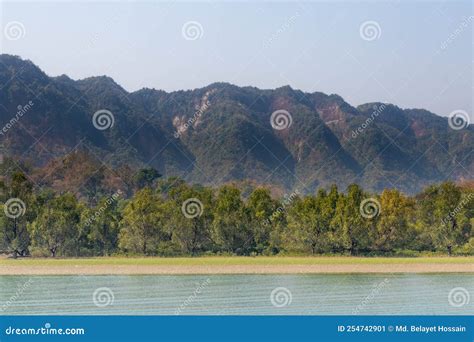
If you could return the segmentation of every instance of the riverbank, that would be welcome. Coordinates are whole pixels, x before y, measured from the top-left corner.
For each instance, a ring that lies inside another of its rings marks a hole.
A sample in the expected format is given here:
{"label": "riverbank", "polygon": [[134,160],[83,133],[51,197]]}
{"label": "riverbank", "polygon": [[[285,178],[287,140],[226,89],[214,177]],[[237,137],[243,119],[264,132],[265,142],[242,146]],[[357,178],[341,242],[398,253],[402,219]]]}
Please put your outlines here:
{"label": "riverbank", "polygon": [[192,274],[318,274],[357,273],[474,273],[474,257],[428,257],[406,258],[371,257],[364,258],[358,257],[207,257],[185,258],[141,258],[105,257],[103,258],[54,259],[46,258],[0,259],[0,275],[165,275]]}

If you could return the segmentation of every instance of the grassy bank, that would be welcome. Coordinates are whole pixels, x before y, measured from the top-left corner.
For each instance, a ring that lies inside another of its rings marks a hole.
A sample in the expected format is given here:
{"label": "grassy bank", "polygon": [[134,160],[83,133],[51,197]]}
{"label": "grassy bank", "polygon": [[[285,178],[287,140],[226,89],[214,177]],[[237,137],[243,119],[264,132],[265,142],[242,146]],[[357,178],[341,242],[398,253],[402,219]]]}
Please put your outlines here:
{"label": "grassy bank", "polygon": [[464,257],[412,257],[408,258],[394,257],[346,257],[342,256],[328,257],[292,257],[288,256],[264,257],[245,257],[212,256],[208,257],[197,257],[193,258],[189,257],[169,258],[151,257],[147,258],[143,257],[109,257],[87,258],[24,258],[16,259],[0,258],[0,267],[5,266],[97,266],[102,265],[107,266],[122,265],[165,266],[203,266],[252,265],[264,266],[279,265],[357,265],[400,264],[472,264],[474,268],[474,256]]}

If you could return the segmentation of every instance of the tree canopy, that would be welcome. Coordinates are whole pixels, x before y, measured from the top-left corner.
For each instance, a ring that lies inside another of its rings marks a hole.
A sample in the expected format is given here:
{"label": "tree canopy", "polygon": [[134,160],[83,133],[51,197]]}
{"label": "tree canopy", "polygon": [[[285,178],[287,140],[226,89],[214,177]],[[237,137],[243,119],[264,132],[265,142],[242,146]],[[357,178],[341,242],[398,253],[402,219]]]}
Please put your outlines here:
{"label": "tree canopy", "polygon": [[236,185],[226,185],[216,188],[188,184],[177,178],[157,180],[158,174],[153,170],[143,169],[135,179],[137,186],[135,192],[129,196],[119,190],[114,193],[94,195],[92,200],[69,193],[58,193],[49,188],[36,189],[24,174],[17,172],[0,181],[1,195],[4,210],[0,211],[0,250],[16,256],[96,256],[120,254],[133,255],[195,255],[224,253],[237,255],[312,254],[379,255],[422,252],[452,254],[473,254],[474,192],[472,188],[459,186],[451,182],[432,185],[416,196],[410,197],[394,189],[387,189],[379,194],[368,193],[355,183],[342,191],[334,185],[327,189],[320,188],[314,195],[291,194],[278,198],[272,197],[270,189],[256,186],[245,197]]}

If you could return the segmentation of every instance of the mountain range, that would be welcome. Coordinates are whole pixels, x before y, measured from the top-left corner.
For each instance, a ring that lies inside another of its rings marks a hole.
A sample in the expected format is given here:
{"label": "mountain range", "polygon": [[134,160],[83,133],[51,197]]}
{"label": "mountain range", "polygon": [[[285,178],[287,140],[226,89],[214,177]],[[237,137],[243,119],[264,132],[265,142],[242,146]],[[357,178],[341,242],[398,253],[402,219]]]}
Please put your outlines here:
{"label": "mountain range", "polygon": [[[379,191],[385,188],[397,188],[407,193],[415,193],[432,183],[448,180],[462,181],[474,178],[474,128],[472,124],[462,129],[451,129],[447,119],[423,109],[403,109],[389,103],[369,103],[354,107],[335,94],[329,95],[320,92],[308,93],[285,86],[271,90],[237,86],[226,83],[215,83],[199,89],[169,92],[147,88],[132,92],[127,91],[109,77],[103,76],[74,80],[67,76],[51,77],[30,61],[4,54],[0,59],[0,147],[4,156],[28,163],[45,171],[35,179],[39,182],[62,183],[70,156],[81,153],[78,163],[84,165],[84,154],[95,161],[89,165],[98,165],[119,177],[119,170],[125,168],[137,169],[147,166],[155,167],[164,177],[178,176],[190,182],[213,185],[234,181],[247,181],[274,186],[285,191],[313,192],[317,188],[335,183],[343,190],[349,183],[358,183],[368,190]],[[69,165],[74,170],[82,165]]]}

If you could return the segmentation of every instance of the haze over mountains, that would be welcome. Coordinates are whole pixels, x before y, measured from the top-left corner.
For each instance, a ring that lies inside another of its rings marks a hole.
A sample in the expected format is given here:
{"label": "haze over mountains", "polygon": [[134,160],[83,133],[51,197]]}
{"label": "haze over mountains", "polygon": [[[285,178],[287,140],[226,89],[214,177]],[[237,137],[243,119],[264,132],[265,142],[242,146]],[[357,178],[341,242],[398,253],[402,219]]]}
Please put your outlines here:
{"label": "haze over mountains", "polygon": [[[67,76],[49,77],[31,62],[12,55],[0,55],[0,124],[3,128],[0,141],[4,155],[29,161],[40,167],[57,169],[58,160],[72,151],[81,151],[114,170],[126,164],[133,168],[152,166],[165,176],[179,176],[191,182],[215,185],[236,180],[251,180],[290,191],[295,189],[304,192],[335,183],[342,189],[355,182],[372,191],[395,187],[409,193],[417,192],[429,184],[449,179],[459,181],[472,179],[474,172],[474,125],[458,130],[450,128],[447,119],[422,109],[402,109],[393,104],[372,103],[354,107],[344,101],[340,96],[321,93],[306,93],[287,86],[272,90],[265,90],[219,83],[188,91],[165,92],[151,88],[129,93],[107,76],[93,77],[76,81]],[[291,126],[280,130],[271,126],[271,114],[279,110],[287,111],[291,117]],[[113,125],[103,131],[94,125],[93,116],[99,109],[112,112]]]}

